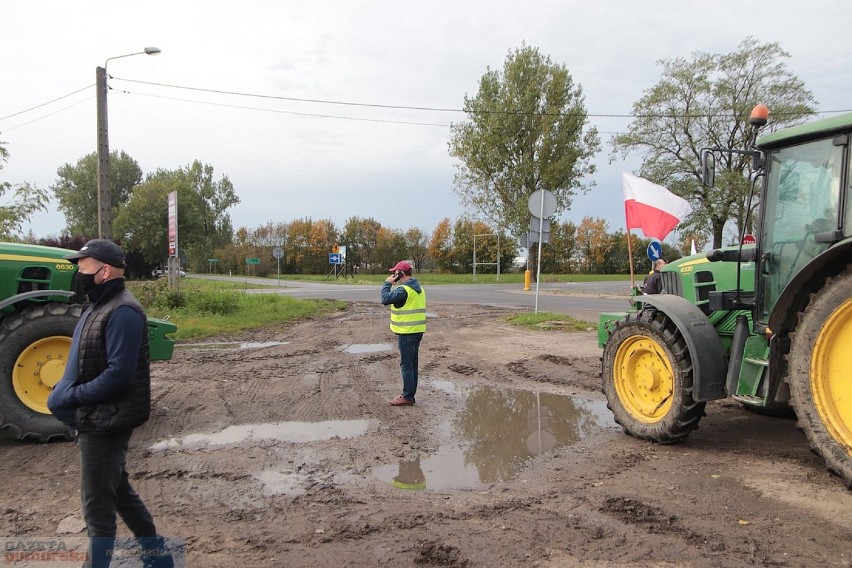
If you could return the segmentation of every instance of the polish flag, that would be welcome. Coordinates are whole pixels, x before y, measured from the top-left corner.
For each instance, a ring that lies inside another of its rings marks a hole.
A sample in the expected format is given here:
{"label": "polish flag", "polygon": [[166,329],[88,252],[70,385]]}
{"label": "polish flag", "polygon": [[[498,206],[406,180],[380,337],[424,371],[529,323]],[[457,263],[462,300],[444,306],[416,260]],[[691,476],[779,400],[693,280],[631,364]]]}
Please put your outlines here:
{"label": "polish flag", "polygon": [[676,225],[688,215],[692,209],[688,202],[682,198],[670,192],[666,188],[639,177],[623,173],[623,187],[625,203],[626,223],[627,230],[634,229],[641,229],[645,237],[656,238],[662,241]]}

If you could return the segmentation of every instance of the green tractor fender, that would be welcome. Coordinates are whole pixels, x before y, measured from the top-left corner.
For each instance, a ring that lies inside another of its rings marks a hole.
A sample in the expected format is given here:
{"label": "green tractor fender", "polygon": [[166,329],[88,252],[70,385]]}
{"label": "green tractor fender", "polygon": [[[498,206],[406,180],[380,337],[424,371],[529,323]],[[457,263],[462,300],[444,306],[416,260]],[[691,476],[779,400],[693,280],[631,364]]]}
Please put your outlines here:
{"label": "green tractor fender", "polygon": [[726,355],[716,329],[701,310],[689,301],[679,296],[662,294],[637,296],[635,300],[651,306],[666,315],[675,325],[685,340],[692,363],[694,380],[692,398],[696,401],[704,401],[725,398],[727,395],[725,386],[727,366]]}
{"label": "green tractor fender", "polygon": [[36,290],[15,295],[0,302],[0,310],[2,310],[21,301],[39,298],[47,298],[51,297],[64,298],[70,298],[76,295],[75,293],[70,291],[56,290]]}

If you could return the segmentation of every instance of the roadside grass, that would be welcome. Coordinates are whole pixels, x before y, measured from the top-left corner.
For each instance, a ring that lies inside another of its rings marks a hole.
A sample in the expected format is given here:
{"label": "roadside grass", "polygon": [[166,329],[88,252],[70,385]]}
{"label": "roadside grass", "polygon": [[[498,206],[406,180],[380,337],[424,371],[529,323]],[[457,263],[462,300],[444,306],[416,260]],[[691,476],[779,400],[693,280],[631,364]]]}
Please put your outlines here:
{"label": "roadside grass", "polygon": [[[505,273],[500,275],[498,280],[495,274],[477,274],[475,281],[472,274],[448,274],[424,272],[420,273],[416,272],[412,275],[420,282],[425,285],[458,284],[492,284],[496,283],[511,284],[524,284],[524,273]],[[335,279],[322,275],[305,275],[281,274],[281,280],[310,281],[333,283],[343,285],[357,285],[380,284],[387,278],[388,274],[359,274],[354,277],[349,276]],[[541,274],[541,283],[574,282],[625,281],[630,281],[630,275],[592,274]],[[268,279],[278,279],[277,275],[270,275]]]}
{"label": "roadside grass", "polygon": [[540,312],[536,313],[522,313],[507,317],[506,319],[510,324],[539,331],[558,331],[569,332],[588,331],[596,329],[594,324],[574,318],[568,315],[546,312]]}
{"label": "roadside grass", "polygon": [[295,299],[289,296],[274,294],[241,294],[241,286],[235,286],[228,282],[194,280],[189,282],[183,281],[179,290],[169,290],[166,280],[127,282],[128,287],[144,306],[149,316],[170,321],[179,327],[172,337],[178,341],[203,338],[218,335],[225,335],[278,323],[305,319],[344,309],[347,304],[341,301],[305,299]]}

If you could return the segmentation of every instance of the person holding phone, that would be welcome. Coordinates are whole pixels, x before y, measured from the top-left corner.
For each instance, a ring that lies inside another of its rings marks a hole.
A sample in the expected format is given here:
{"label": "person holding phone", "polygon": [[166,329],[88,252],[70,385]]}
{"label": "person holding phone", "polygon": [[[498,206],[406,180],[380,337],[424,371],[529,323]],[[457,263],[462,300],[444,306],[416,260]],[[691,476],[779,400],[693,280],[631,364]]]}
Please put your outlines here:
{"label": "person holding phone", "polygon": [[410,406],[415,404],[415,398],[418,382],[418,360],[419,346],[426,329],[426,292],[416,279],[412,277],[412,265],[405,261],[401,261],[389,270],[392,274],[386,278],[381,290],[381,304],[391,306],[390,330],[397,335],[398,348],[400,353],[400,367],[403,385],[402,395],[388,402],[393,406]]}

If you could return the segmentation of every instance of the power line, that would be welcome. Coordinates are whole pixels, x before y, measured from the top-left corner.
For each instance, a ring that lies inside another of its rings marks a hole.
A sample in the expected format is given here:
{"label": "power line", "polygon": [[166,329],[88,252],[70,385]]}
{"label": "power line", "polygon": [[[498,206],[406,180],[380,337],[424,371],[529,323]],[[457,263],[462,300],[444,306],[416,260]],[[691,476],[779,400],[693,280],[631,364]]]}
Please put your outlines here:
{"label": "power line", "polygon": [[16,129],[39,121],[57,114],[86,102],[90,101],[97,97],[94,95],[87,98],[62,108],[50,113],[31,120],[14,126],[13,127],[5,128],[3,132],[11,131]]}
{"label": "power line", "polygon": [[325,118],[369,122],[396,124],[426,126],[449,127],[450,124],[417,122],[413,121],[402,121],[382,119],[375,119],[343,116],[280,110],[247,106],[188,99],[143,93],[132,91],[122,90],[117,92],[134,95],[198,104],[223,107],[291,115],[318,118]]}
{"label": "power line", "polygon": [[115,79],[135,83],[169,88],[212,93],[278,100],[347,106],[351,106],[403,110],[411,110],[445,112],[465,112],[464,110],[448,108],[428,107],[411,106],[369,103],[362,103],[347,101],[340,101],[291,97],[231,91],[176,85],[113,77]]}
{"label": "power line", "polygon": [[4,120],[10,118],[20,115],[53,103],[78,93],[86,90],[96,85],[91,83],[90,85],[67,94],[24,110],[19,111],[14,113],[0,118],[0,120]]}
{"label": "power line", "polygon": [[[533,115],[546,116],[565,116],[571,113],[549,113],[497,110],[474,110],[455,108],[433,107],[385,104],[379,103],[364,103],[351,101],[305,98],[232,91],[161,83],[115,77],[110,77],[117,80],[168,88],[227,95],[320,104],[376,108],[399,110],[405,110],[475,114]],[[645,114],[585,113],[588,118],[660,118],[673,116],[673,114]],[[724,116],[719,113],[699,113],[681,116],[693,118],[703,118]],[[852,109],[817,111],[817,114],[832,114],[850,112]],[[787,116],[806,115],[811,113],[791,113],[781,113]]]}

